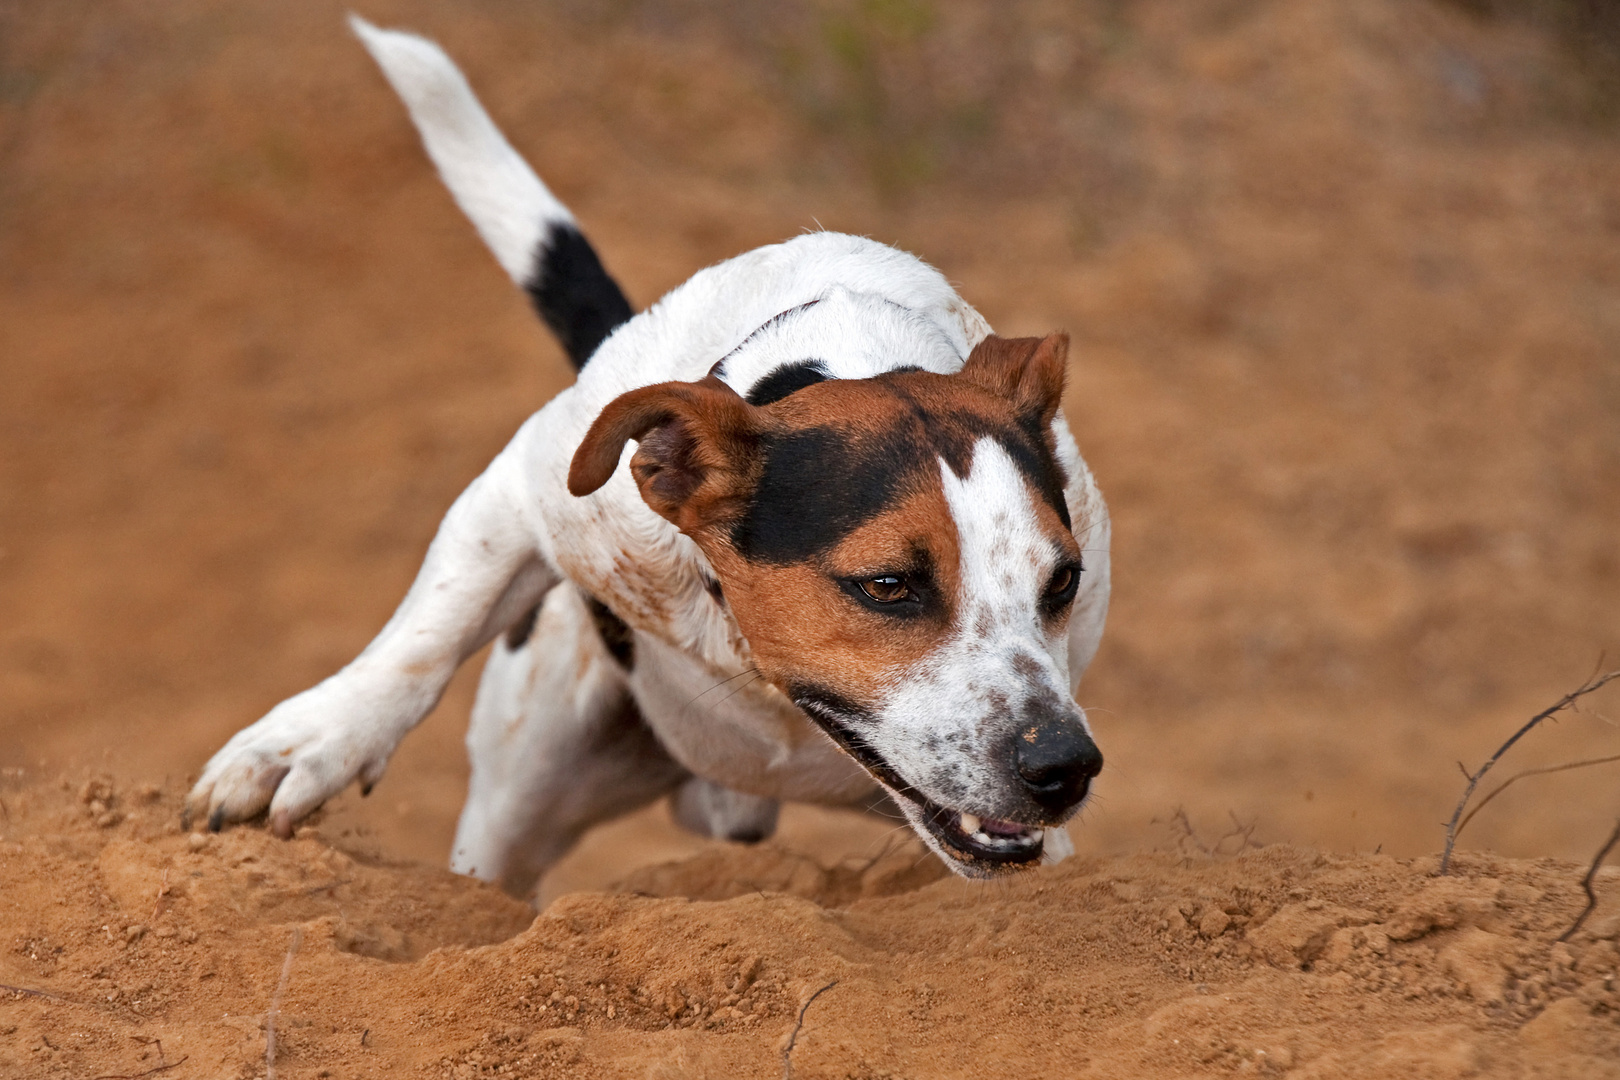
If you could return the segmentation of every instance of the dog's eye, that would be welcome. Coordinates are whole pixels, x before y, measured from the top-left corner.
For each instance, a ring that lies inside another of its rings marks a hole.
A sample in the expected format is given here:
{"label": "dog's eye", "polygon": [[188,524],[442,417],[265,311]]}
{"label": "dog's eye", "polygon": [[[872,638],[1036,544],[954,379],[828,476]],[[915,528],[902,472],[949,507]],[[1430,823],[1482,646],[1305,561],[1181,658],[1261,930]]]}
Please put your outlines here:
{"label": "dog's eye", "polygon": [[1048,610],[1055,612],[1060,610],[1072,600],[1076,593],[1079,580],[1080,568],[1070,565],[1062,565],[1055,571],[1047,587],[1043,601]]}
{"label": "dog's eye", "polygon": [[913,595],[905,580],[895,575],[883,575],[874,578],[858,581],[858,586],[865,595],[872,600],[882,604],[898,603]]}

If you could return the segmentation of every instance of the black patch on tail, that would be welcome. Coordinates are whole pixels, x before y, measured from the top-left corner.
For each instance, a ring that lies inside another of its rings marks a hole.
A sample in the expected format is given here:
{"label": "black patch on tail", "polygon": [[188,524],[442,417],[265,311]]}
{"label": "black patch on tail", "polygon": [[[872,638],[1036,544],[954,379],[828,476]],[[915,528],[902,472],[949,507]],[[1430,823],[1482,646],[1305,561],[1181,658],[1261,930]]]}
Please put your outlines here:
{"label": "black patch on tail", "polygon": [[634,315],[631,306],[616,282],[608,275],[591,245],[574,225],[555,222],[548,227],[535,257],[539,273],[524,286],[541,318],[562,343],[575,370],[580,371],[607,335]]}

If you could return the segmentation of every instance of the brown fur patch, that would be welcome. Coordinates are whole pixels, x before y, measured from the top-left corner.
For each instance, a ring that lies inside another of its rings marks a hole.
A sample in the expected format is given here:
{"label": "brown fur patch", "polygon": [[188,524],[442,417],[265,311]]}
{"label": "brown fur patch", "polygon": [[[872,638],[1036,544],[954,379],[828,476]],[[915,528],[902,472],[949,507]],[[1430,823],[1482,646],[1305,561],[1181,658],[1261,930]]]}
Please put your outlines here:
{"label": "brown fur patch", "polygon": [[[808,683],[834,691],[861,705],[870,705],[885,676],[921,660],[953,629],[960,583],[956,527],[938,484],[913,493],[886,513],[860,527],[824,557],[813,562],[778,565],[750,563],[729,552],[715,567],[727,584],[727,595],[761,671],[779,687]],[[926,566],[929,592],[915,614],[900,616],[864,607],[839,582],[887,573],[915,574]]]}
{"label": "brown fur patch", "polygon": [[720,517],[750,490],[763,439],[776,425],[763,410],[751,406],[713,375],[696,383],[665,383],[633,390],[612,401],[594,421],[572,460],[568,481],[569,491],[576,496],[589,495],[604,484],[616,469],[625,443],[635,438],[639,444],[630,466],[643,499],[650,507],[689,534]]}
{"label": "brown fur patch", "polygon": [[991,335],[982,340],[971,353],[959,376],[981,386],[993,394],[1012,403],[1022,414],[1033,417],[1042,428],[1051,424],[1060,406],[1066,377],[1069,340],[1067,333],[1056,333],[1043,338],[1006,339]]}

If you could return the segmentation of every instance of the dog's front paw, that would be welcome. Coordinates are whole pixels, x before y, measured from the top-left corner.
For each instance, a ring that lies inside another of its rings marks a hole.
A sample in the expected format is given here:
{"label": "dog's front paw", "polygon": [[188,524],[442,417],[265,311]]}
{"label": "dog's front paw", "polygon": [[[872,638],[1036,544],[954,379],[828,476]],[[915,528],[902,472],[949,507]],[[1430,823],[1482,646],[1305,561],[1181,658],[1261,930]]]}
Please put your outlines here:
{"label": "dog's front paw", "polygon": [[365,793],[382,777],[394,741],[379,746],[333,710],[331,696],[318,687],[282,703],[259,721],[237,733],[210,761],[188,796],[183,814],[187,826],[203,820],[213,832],[268,810],[269,826],[279,837],[289,837],[295,824],[358,778]]}

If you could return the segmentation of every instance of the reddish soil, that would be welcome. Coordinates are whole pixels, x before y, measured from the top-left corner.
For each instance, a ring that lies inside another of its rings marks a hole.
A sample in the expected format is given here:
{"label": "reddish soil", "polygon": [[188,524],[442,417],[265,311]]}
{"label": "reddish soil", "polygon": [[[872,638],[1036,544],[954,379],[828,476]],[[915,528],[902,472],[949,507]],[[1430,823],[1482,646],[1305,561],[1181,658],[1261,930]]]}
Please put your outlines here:
{"label": "reddish soil", "polygon": [[[463,64],[497,118],[579,216],[635,302],[645,305],[701,265],[818,223],[894,242],[941,266],[1002,333],[1069,329],[1076,343],[1068,412],[1115,512],[1116,605],[1083,695],[1109,762],[1068,864],[989,888],[946,879],[909,843],[869,820],[797,807],[776,843],[754,850],[703,844],[674,830],[661,807],[601,829],[546,882],[543,915],[441,870],[466,777],[460,740],[477,664],[402,749],[371,800],[345,795],[290,844],[242,828],[192,847],[174,812],[187,780],[230,733],[347,661],[388,617],[447,505],[535,407],[567,383],[567,366],[439,186],[397,104],[329,2],[0,2],[0,969],[0,1066],[0,1077],[264,1075],[267,1019],[294,933],[300,936],[276,1022],[278,1076],[776,1076],[799,1009],[821,985],[791,1058],[799,1077],[1293,1075],[1620,1076],[1619,880],[1599,874],[1599,911],[1568,944],[1553,943],[1581,907],[1580,875],[1619,813],[1612,765],[1524,779],[1470,824],[1456,881],[1430,878],[1459,775],[1620,647],[1620,144],[1602,84],[1541,30],[1434,2],[1229,0],[1214,4],[886,2],[537,4],[377,2],[361,13],[437,36]],[[1612,687],[1529,738],[1499,773],[1620,753]]]}

